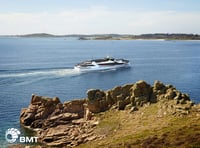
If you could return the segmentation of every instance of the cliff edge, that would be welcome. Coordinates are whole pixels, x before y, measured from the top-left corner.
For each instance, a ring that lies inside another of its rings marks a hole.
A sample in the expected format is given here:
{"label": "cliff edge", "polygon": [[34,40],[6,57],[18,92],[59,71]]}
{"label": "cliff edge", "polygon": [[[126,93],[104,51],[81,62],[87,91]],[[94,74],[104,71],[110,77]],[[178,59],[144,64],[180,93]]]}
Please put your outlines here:
{"label": "cliff edge", "polygon": [[58,97],[52,98],[44,97],[42,96],[32,95],[30,106],[21,110],[20,121],[21,125],[34,131],[39,138],[39,142],[43,144],[40,147],[52,146],[57,147],[72,147],[76,146],[81,147],[155,147],[163,146],[170,147],[196,147],[200,146],[200,104],[194,104],[190,99],[188,95],[180,92],[173,85],[165,85],[159,81],[155,81],[153,86],[141,80],[133,84],[129,84],[122,86],[118,86],[110,90],[104,91],[97,89],[92,89],[87,91],[87,98],[83,99],[68,101],[61,103]]}

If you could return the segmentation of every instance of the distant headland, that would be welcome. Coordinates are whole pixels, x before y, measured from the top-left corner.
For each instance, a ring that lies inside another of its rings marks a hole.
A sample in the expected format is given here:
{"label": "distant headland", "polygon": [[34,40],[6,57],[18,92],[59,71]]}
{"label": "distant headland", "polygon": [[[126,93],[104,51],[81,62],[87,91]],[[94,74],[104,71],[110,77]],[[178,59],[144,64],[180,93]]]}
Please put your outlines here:
{"label": "distant headland", "polygon": [[99,35],[95,35],[88,37],[80,37],[80,40],[137,40],[141,39],[148,40],[156,39],[171,40],[200,40],[200,35],[196,34],[170,34],[160,33],[157,33],[153,34],[149,34],[133,35],[125,35],[115,34]]}
{"label": "distant headland", "polygon": [[154,39],[173,40],[200,40],[200,35],[196,34],[192,34],[176,33],[170,33],[172,34],[164,33],[144,34],[139,35],[125,34],[94,34],[88,35],[82,34],[78,34],[60,35],[56,35],[45,33],[33,33],[33,34],[15,35],[1,35],[4,37],[28,37],[35,38],[33,37],[45,38],[49,38],[66,37],[76,37],[80,40],[137,40],[141,39],[150,40]]}

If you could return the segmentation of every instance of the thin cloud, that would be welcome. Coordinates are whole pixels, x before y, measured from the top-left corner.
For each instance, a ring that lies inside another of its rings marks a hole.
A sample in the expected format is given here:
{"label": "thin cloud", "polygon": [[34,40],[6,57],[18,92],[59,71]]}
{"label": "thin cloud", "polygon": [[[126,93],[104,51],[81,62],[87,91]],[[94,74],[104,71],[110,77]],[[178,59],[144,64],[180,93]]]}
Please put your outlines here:
{"label": "thin cloud", "polygon": [[180,33],[200,33],[200,12],[191,12],[183,13],[185,12],[167,11],[153,11],[149,12],[137,11],[112,11],[106,8],[102,7],[93,7],[89,9],[77,10],[71,10],[55,13],[49,13],[45,12],[41,13],[4,13],[0,14],[0,34],[24,34],[38,32],[43,32],[57,34],[93,34],[100,33],[98,34],[107,33],[119,33],[130,34],[153,33],[157,32]]}

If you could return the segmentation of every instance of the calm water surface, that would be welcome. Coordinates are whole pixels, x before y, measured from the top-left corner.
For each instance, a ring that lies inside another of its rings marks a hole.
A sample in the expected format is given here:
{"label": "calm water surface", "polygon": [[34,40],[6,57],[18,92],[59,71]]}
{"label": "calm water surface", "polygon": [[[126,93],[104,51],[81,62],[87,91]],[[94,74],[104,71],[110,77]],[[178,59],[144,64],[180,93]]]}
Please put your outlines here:
{"label": "calm water surface", "polygon": [[[31,94],[35,94],[52,97],[58,96],[62,102],[65,100],[69,100],[77,98],[82,98],[86,97],[86,91],[91,88],[99,88],[105,90],[113,87],[117,85],[122,85],[128,83],[133,83],[142,79],[152,84],[155,80],[159,80],[167,84],[173,84],[178,89],[189,94],[192,99],[196,102],[200,102],[199,91],[200,93],[200,41],[174,41],[148,40],[118,41],[84,41],[73,38],[0,38],[0,141],[1,145],[7,145],[4,136],[7,129],[12,127],[15,128],[20,128],[19,121],[19,116],[21,108],[29,106]],[[92,72],[83,74],[73,70],[74,65],[84,60],[100,58],[110,55],[116,58],[122,58],[129,59],[131,63],[131,68],[129,69],[118,70],[99,72]]]}

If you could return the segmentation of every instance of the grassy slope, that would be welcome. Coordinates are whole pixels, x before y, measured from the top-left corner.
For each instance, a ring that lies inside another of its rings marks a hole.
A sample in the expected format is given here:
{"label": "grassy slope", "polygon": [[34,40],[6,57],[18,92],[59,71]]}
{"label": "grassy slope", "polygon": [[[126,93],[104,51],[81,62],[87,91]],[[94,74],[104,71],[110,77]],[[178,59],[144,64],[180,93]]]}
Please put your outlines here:
{"label": "grassy slope", "polygon": [[100,124],[96,128],[96,133],[98,134],[105,135],[105,138],[94,141],[78,146],[78,147],[83,148],[95,148],[103,147],[101,148],[110,147],[153,147],[200,147],[200,115],[196,112],[192,112],[188,115],[183,116],[179,116],[168,114],[162,116],[158,116],[159,111],[158,104],[154,104],[150,105],[147,105],[141,108],[137,112],[130,113],[130,110],[120,111],[115,110],[111,110],[95,115],[100,118]]}

